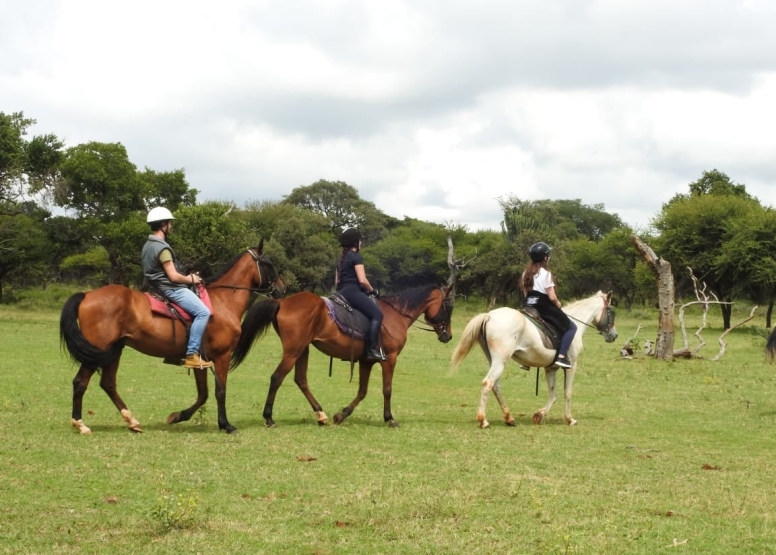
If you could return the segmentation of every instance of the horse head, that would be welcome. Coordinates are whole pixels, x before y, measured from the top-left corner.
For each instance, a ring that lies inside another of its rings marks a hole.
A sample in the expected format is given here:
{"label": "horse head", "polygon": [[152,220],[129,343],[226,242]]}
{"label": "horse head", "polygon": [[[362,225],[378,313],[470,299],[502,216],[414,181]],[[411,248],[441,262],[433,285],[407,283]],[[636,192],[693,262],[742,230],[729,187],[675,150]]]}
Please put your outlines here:
{"label": "horse head", "polygon": [[263,246],[264,240],[262,239],[256,249],[250,248],[247,250],[253,258],[256,264],[259,276],[258,291],[267,291],[270,296],[275,299],[280,298],[285,294],[286,286],[280,277],[273,263],[266,254],[263,254]]}
{"label": "horse head", "polygon": [[612,296],[611,292],[605,294],[601,292],[600,295],[603,301],[603,309],[594,321],[595,328],[604,338],[607,343],[614,342],[618,336],[615,326],[615,310],[613,305],[611,304]]}
{"label": "horse head", "polygon": [[438,301],[436,299],[428,305],[424,313],[426,324],[432,327],[436,333],[439,341],[445,343],[449,342],[452,338],[451,320],[453,308],[453,302],[451,296],[452,288],[446,287],[441,287],[434,292],[439,292]]}

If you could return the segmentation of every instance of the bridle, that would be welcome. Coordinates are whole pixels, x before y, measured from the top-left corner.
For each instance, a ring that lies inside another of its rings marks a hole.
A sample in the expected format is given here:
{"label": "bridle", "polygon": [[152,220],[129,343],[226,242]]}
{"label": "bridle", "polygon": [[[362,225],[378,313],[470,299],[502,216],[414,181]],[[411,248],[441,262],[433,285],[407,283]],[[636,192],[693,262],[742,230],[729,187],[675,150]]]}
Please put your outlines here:
{"label": "bridle", "polygon": [[[443,287],[438,287],[443,295],[442,305],[436,315],[430,318],[424,315],[424,323],[432,328],[425,328],[418,325],[414,325],[420,330],[430,332],[435,332],[438,337],[446,334],[450,322],[452,310],[452,301],[445,292]],[[400,308],[384,300],[384,301],[401,315],[412,322],[417,319]]]}
{"label": "bridle", "polygon": [[601,315],[596,325],[594,326],[586,322],[584,322],[570,315],[566,315],[570,318],[603,334],[608,334],[614,325],[615,319],[615,310],[609,303],[607,297],[603,297],[603,303],[604,305],[602,309]]}
{"label": "bridle", "polygon": [[264,283],[262,267],[262,262],[269,263],[269,266],[274,268],[266,255],[259,254],[249,247],[245,250],[251,255],[255,263],[259,277],[259,287],[247,287],[234,284],[230,285],[226,284],[205,284],[209,287],[216,288],[228,288],[234,290],[246,290],[258,294],[265,294],[268,296],[274,296],[275,293],[280,292],[282,296],[283,291],[276,287],[276,283],[278,279],[277,273],[273,277],[267,276],[268,287],[263,287]]}

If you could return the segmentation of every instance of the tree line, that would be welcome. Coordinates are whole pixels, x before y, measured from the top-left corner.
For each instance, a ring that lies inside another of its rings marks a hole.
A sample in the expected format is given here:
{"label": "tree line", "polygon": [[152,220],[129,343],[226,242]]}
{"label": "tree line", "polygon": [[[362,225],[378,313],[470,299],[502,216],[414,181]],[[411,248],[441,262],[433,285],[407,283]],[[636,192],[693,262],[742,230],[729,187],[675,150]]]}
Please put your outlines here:
{"label": "tree line", "polygon": [[[766,323],[769,327],[776,280],[776,213],[719,170],[705,171],[687,190],[664,203],[648,231],[634,231],[615,214],[607,213],[603,204],[585,205],[578,199],[525,200],[516,193],[498,201],[503,214],[500,230],[469,230],[465,225],[433,223],[411,218],[395,219],[359,196],[357,188],[340,181],[321,180],[295,188],[283,198],[249,202],[241,207],[230,201],[197,202],[198,191],[188,183],[184,169],[163,172],[135,167],[122,143],[90,142],[68,147],[55,135],[27,136],[35,121],[21,113],[0,113],[0,302],[12,302],[14,291],[62,282],[94,287],[113,282],[141,288],[142,276],[139,254],[149,232],[144,216],[151,207],[163,205],[178,217],[170,240],[183,264],[205,276],[215,274],[237,252],[264,237],[266,248],[292,292],[304,289],[326,294],[333,285],[339,231],[347,226],[358,226],[365,238],[363,252],[371,280],[380,290],[395,291],[430,282],[443,283],[448,273],[446,236],[451,235],[460,269],[457,294],[486,299],[489,305],[516,305],[519,301],[518,279],[527,261],[527,248],[540,239],[553,247],[553,268],[563,298],[579,298],[600,289],[612,292],[623,306],[651,305],[656,301],[655,278],[631,242],[634,232],[672,265],[679,295],[692,295],[691,272],[723,301],[743,300],[768,307]],[[730,325],[731,305],[722,304],[725,327]]]}

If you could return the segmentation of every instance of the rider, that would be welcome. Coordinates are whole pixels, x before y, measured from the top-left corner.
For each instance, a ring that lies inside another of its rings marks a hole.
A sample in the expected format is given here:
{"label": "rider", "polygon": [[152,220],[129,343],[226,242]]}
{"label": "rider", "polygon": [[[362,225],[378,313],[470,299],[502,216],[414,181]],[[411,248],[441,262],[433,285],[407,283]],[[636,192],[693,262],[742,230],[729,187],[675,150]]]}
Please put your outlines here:
{"label": "rider", "polygon": [[211,312],[199,297],[189,287],[203,282],[197,273],[185,275],[181,273],[173,252],[167,241],[174,218],[170,211],[163,207],[155,207],[148,212],[147,221],[152,231],[142,250],[142,262],[144,275],[148,283],[162,292],[165,296],[178,305],[194,318],[190,328],[184,366],[188,368],[206,368],[215,366],[212,361],[203,360],[199,353],[203,336],[210,317]]}
{"label": "rider", "polygon": [[551,248],[545,242],[537,242],[530,247],[528,252],[531,259],[521,277],[520,288],[525,297],[524,306],[535,308],[543,320],[559,330],[562,334],[560,345],[554,365],[564,368],[571,368],[573,364],[568,355],[568,351],[578,328],[561,309],[561,303],[557,297],[552,273],[548,270]]}
{"label": "rider", "polygon": [[368,336],[368,349],[366,353],[366,359],[380,361],[386,359],[378,345],[383,316],[380,306],[372,299],[378,297],[379,293],[369,282],[365,273],[363,257],[360,252],[362,236],[358,229],[350,227],[341,233],[340,240],[342,251],[337,264],[336,281],[336,290],[356,309],[364,314],[370,321]]}

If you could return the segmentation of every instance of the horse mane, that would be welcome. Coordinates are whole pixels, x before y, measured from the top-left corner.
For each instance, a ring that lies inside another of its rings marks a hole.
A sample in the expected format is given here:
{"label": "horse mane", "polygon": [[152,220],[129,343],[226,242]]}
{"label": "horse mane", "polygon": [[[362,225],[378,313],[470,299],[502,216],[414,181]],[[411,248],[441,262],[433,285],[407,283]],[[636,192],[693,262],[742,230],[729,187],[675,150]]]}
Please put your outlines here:
{"label": "horse mane", "polygon": [[600,290],[588,297],[582,299],[578,299],[571,302],[568,305],[564,306],[564,310],[570,310],[585,302],[586,302],[593,298],[601,297],[605,294]]}
{"label": "horse mane", "polygon": [[392,295],[384,296],[383,300],[398,310],[408,311],[412,311],[426,303],[430,294],[437,286],[432,284],[430,285],[420,286]]}
{"label": "horse mane", "polygon": [[232,269],[232,268],[243,255],[245,250],[234,255],[232,259],[227,263],[223,269],[219,271],[216,275],[206,278],[206,282],[213,282],[217,281],[221,278],[228,272]]}

